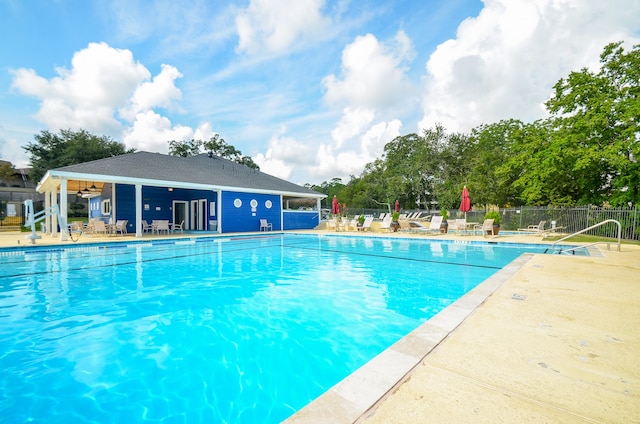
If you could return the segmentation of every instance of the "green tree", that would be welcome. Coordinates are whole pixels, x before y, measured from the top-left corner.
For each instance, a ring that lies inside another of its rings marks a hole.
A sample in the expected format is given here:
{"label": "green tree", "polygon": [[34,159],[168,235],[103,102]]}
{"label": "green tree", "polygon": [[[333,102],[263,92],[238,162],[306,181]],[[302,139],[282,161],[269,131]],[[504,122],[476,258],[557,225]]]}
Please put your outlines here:
{"label": "green tree", "polygon": [[44,131],[34,136],[35,142],[28,144],[22,148],[29,153],[29,161],[32,169],[31,177],[34,182],[39,181],[48,170],[75,164],[134,152],[136,149],[126,149],[124,144],[113,140],[106,136],[96,136],[84,130],[61,130],[59,134],[54,134],[48,131]]}
{"label": "green tree", "polygon": [[184,141],[169,140],[169,154],[171,155],[184,157],[197,155],[203,151],[211,155],[215,155],[235,162],[246,166],[253,169],[259,170],[259,166],[254,162],[250,156],[244,156],[241,151],[237,149],[233,146],[226,143],[224,139],[220,138],[219,134],[216,134],[207,141],[197,140]]}
{"label": "green tree", "polygon": [[584,69],[560,80],[554,87],[554,94],[546,105],[552,115],[551,122],[554,131],[553,136],[555,142],[565,147],[573,157],[566,170],[568,174],[575,176],[574,182],[579,186],[574,200],[580,204],[592,203],[597,204],[608,201],[614,204],[638,203],[640,199],[640,167],[638,163],[640,156],[640,45],[635,45],[628,53],[621,47],[622,42],[607,44],[600,58],[601,68],[597,73]]}
{"label": "green tree", "polygon": [[16,170],[13,164],[12,164],[8,162],[0,164],[0,180],[9,180],[13,179]]}
{"label": "green tree", "polygon": [[525,157],[517,155],[514,151],[512,144],[525,125],[517,120],[504,120],[497,123],[482,125],[473,129],[469,138],[469,148],[466,154],[466,160],[470,167],[469,173],[465,182],[469,189],[474,204],[484,205],[491,204],[503,206],[514,206],[522,203],[513,184],[524,168],[524,165],[520,162]]}
{"label": "green tree", "polygon": [[469,147],[468,135],[460,134],[448,134],[442,125],[437,125],[432,129],[424,129],[422,135],[412,134],[398,137],[385,146],[385,169],[384,173],[388,188],[394,199],[398,199],[403,207],[413,208],[417,204],[429,209],[438,204],[439,208],[453,208],[459,200],[462,186],[471,168],[467,160],[467,151]]}
{"label": "green tree", "polygon": [[202,140],[196,140],[192,139],[189,141],[186,140],[180,141],[173,140],[169,141],[169,155],[184,157],[193,156],[199,154],[202,146],[203,142]]}

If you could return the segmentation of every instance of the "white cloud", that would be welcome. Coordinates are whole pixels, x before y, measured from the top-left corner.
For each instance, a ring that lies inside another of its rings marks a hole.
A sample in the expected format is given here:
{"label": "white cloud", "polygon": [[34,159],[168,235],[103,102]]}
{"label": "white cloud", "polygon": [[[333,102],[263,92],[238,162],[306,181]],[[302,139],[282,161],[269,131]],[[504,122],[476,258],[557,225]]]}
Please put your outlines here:
{"label": "white cloud", "polygon": [[338,149],[354,138],[363,133],[375,117],[375,111],[370,109],[356,108],[344,108],[343,115],[338,125],[331,133],[333,139],[336,143]]}
{"label": "white cloud", "polygon": [[337,148],[335,143],[331,144],[324,143],[319,145],[313,164],[309,164],[308,174],[315,179],[326,181],[336,177],[341,177],[346,183],[351,175],[360,175],[366,164],[374,161],[382,156],[385,144],[400,135],[402,124],[399,120],[395,119],[388,122],[379,122],[363,129],[358,137],[353,137],[350,143],[341,150]]}
{"label": "white cloud", "polygon": [[48,80],[39,76],[31,69],[20,69],[14,72],[13,87],[24,93],[41,99],[40,108],[34,117],[53,131],[64,129],[84,129],[94,133],[111,135],[123,141],[128,147],[164,153],[168,152],[168,141],[196,138],[207,139],[214,134],[209,123],[202,123],[195,131],[190,127],[182,125],[172,125],[168,118],[157,113],[154,109],[180,110],[178,102],[182,99],[181,91],[174,82],[183,75],[172,65],[162,65],[160,73],[151,79],[151,73],[141,64],[135,61],[130,50],[113,49],[105,43],[90,43],[88,47],[75,53],[72,60],[70,69],[57,68],[57,76]]}
{"label": "white cloud", "polygon": [[252,157],[255,163],[259,166],[261,171],[274,176],[285,179],[289,179],[293,173],[295,165],[302,166],[307,166],[313,162],[313,152],[309,145],[300,142],[290,136],[285,136],[286,128],[282,127],[278,130],[278,133],[273,135],[269,141],[266,153],[260,153]]}
{"label": "white cloud", "polygon": [[163,64],[160,74],[154,77],[152,81],[146,81],[137,86],[129,101],[130,105],[120,110],[120,115],[131,122],[135,117],[137,113],[159,107],[171,109],[176,107],[175,101],[182,99],[182,93],[175,85],[175,80],[183,75],[174,67],[169,65]]}
{"label": "white cloud", "polygon": [[145,111],[137,114],[132,126],[126,129],[123,135],[123,142],[128,146],[135,146],[138,150],[162,153],[168,153],[168,140],[190,140],[194,135],[193,129],[187,126],[179,125],[173,126],[169,119],[152,111]]}
{"label": "white cloud", "polygon": [[113,117],[115,108],[126,104],[135,88],[151,75],[143,65],[134,62],[132,53],[127,50],[115,49],[104,43],[90,43],[88,47],[75,53],[71,63],[71,69],[60,68],[56,69],[58,76],[48,80],[39,76],[32,69],[20,69],[14,72],[14,78],[12,86],[21,92],[41,99],[40,108],[35,117],[54,131],[69,128],[112,133],[121,128],[121,124]]}
{"label": "white cloud", "polygon": [[323,84],[326,88],[325,101],[330,104],[341,104],[345,103],[351,106],[373,109],[383,109],[392,107],[411,96],[412,86],[402,65],[413,58],[413,50],[409,39],[403,32],[399,32],[391,45],[382,44],[371,34],[357,37],[354,42],[346,46],[342,54],[342,79],[332,74],[323,79]]}
{"label": "white cloud", "polygon": [[299,0],[295,1],[283,0],[251,0],[247,8],[239,11],[236,17],[236,28],[239,36],[238,51],[253,54],[267,52],[278,54],[285,52],[294,44],[301,44],[310,39],[321,37],[328,27],[329,20],[322,15],[321,10],[324,4],[324,0]]}
{"label": "white cloud", "polygon": [[586,66],[596,66],[599,55],[605,45],[610,42],[634,39],[630,36],[636,30],[640,13],[640,2],[628,2],[617,0],[606,4],[596,0],[486,0],[484,8],[478,17],[466,19],[458,26],[457,38],[441,44],[431,56],[427,64],[426,84],[423,99],[423,117],[419,124],[420,128],[430,128],[440,122],[450,131],[465,131],[484,123],[493,123],[503,119],[514,118],[529,122],[546,116],[543,103],[549,98],[553,85],[561,78]]}
{"label": "white cloud", "polygon": [[315,163],[309,164],[308,174],[315,179],[329,180],[337,176],[348,182],[349,175],[360,175],[366,164],[382,156],[385,144],[400,135],[402,123],[397,117],[407,105],[413,103],[415,92],[406,74],[404,64],[412,60],[415,54],[410,39],[402,30],[388,43],[381,43],[371,34],[357,37],[353,42],[345,47],[342,54],[342,76],[328,75],[322,82],[327,91],[324,98],[328,106],[342,106],[342,116],[331,133],[331,140],[320,144],[317,149]]}

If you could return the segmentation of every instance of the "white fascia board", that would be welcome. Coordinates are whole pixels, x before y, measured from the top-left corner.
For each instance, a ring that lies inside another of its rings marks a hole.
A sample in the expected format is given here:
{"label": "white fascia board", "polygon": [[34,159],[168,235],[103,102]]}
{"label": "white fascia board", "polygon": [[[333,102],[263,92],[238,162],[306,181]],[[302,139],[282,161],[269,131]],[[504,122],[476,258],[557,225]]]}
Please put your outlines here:
{"label": "white fascia board", "polygon": [[229,191],[247,193],[279,195],[304,198],[302,197],[310,198],[327,197],[327,195],[320,193],[316,194],[312,193],[308,193],[292,192],[284,191],[268,190],[251,188],[241,187],[237,187],[223,186],[213,185],[215,190]]}
{"label": "white fascia board", "polygon": [[139,184],[147,186],[152,186],[180,188],[211,190],[213,186],[204,184],[190,183],[171,181],[146,179],[142,178],[120,177],[111,175],[93,174],[70,172],[59,172],[53,171],[51,178],[58,179],[58,180],[63,178],[86,181],[91,181],[109,183],[134,185]]}
{"label": "white fascia board", "polygon": [[50,184],[44,184],[49,181],[50,175],[50,171],[47,171],[43,177],[41,179],[36,186],[36,191],[40,193],[42,193],[46,191],[46,187]]}

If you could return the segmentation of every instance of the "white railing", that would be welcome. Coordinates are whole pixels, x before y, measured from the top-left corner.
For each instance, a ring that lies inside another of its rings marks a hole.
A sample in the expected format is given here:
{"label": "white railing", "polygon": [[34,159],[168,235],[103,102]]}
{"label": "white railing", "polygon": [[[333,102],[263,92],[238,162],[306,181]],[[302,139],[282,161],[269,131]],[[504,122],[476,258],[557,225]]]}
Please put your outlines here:
{"label": "white railing", "polygon": [[[616,224],[618,229],[617,234],[617,251],[621,251],[621,244],[622,226],[620,222],[616,220],[612,219],[608,219],[584,229],[571,234],[560,239],[552,243],[551,248],[546,250],[551,250],[558,251],[558,243],[565,241],[577,235],[584,233],[593,229],[612,222]],[[560,253],[574,252],[576,249],[583,248],[599,244],[606,244],[609,251],[611,242],[605,241],[598,241],[591,243],[575,247],[565,248],[560,247],[559,252]]]}

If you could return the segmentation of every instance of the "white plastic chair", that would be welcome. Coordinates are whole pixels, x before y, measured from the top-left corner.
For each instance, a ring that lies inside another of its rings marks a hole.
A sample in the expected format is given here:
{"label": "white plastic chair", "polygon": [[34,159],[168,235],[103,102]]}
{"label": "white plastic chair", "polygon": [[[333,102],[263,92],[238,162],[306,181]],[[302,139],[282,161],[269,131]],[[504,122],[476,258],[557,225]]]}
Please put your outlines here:
{"label": "white plastic chair", "polygon": [[260,231],[272,231],[272,223],[270,223],[265,219],[260,219]]}
{"label": "white plastic chair", "polygon": [[180,230],[181,233],[183,233],[183,229],[184,221],[183,219],[180,224],[173,223],[171,228],[173,233],[174,232],[177,230]]}

